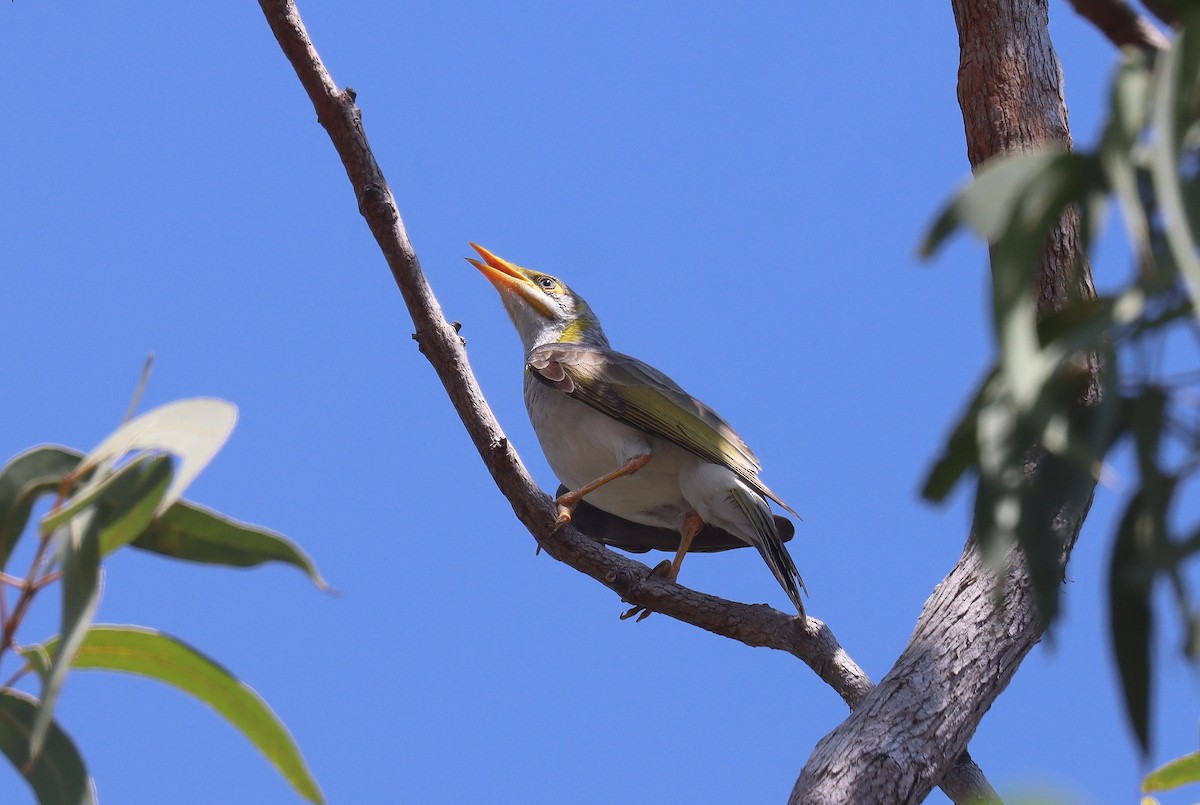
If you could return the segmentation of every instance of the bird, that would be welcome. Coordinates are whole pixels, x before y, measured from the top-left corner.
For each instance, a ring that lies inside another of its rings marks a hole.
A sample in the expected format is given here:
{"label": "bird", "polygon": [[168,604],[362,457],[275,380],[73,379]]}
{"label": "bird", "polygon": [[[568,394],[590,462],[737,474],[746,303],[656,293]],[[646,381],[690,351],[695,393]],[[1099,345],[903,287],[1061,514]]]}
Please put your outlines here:
{"label": "bird", "polygon": [[[481,259],[465,258],[494,286],[517,331],[525,351],[524,398],[530,421],[550,468],[567,489],[556,497],[556,529],[568,524],[581,501],[631,523],[674,531],[680,536],[674,560],[660,562],[653,572],[675,583],[684,557],[699,533],[721,529],[744,544],[756,548],[802,618],[806,618],[801,593],[808,591],[785,544],[778,521],[789,522],[772,514],[769,499],[799,519],[799,515],[758,478],[762,463],[726,421],[656,368],[636,358],[613,350],[596,314],[584,299],[556,276],[518,266],[473,243],[469,244]],[[652,610],[636,605],[620,617],[644,619]]]}

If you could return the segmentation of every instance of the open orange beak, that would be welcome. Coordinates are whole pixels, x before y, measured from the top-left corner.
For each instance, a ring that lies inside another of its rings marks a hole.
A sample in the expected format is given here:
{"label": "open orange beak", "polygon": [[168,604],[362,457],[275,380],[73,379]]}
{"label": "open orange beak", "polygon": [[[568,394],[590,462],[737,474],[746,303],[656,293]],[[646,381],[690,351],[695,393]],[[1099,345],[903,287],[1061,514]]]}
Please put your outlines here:
{"label": "open orange beak", "polygon": [[496,288],[502,294],[510,293],[517,295],[548,320],[555,317],[555,312],[547,302],[545,294],[536,286],[531,277],[532,272],[509,262],[497,256],[478,244],[468,243],[483,258],[483,262],[469,257],[465,259],[479,270]]}

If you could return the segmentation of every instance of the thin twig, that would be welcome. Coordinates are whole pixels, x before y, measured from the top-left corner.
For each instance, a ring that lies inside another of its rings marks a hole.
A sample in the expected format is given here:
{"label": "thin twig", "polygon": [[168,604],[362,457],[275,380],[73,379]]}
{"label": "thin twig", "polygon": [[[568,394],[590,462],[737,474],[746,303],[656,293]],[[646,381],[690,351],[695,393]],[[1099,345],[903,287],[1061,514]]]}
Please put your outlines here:
{"label": "thin twig", "polygon": [[[40,537],[27,577],[20,585],[20,592],[9,617],[4,618],[0,632],[0,658],[13,643],[16,631],[19,627],[34,597],[41,586],[38,582],[46,552],[53,538],[52,533]],[[60,508],[76,478],[72,474],[68,474],[62,481],[55,501],[50,511],[55,512]]]}
{"label": "thin twig", "polygon": [[133,397],[121,422],[127,422],[133,417],[136,412],[148,383],[154,359],[154,353],[150,352],[147,356],[137,385]]}
{"label": "thin twig", "polygon": [[0,684],[0,690],[7,690],[13,688],[18,681],[32,669],[31,665],[27,663],[19,668],[6,680]]}

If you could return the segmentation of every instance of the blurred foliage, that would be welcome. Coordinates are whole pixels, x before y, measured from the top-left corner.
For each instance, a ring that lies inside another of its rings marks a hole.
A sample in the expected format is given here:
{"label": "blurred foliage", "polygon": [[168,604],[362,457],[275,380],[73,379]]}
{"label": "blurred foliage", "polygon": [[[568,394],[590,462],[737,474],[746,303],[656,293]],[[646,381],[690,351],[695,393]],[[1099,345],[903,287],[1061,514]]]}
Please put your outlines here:
{"label": "blurred foliage", "polygon": [[1183,785],[1200,781],[1200,751],[1173,760],[1153,771],[1144,779],[1142,789],[1144,793],[1174,789]]}
{"label": "blurred foliage", "polygon": [[[1014,547],[1023,553],[1030,570],[1043,623],[1051,627],[1058,613],[1067,522],[1083,515],[1112,450],[1127,448],[1136,477],[1128,481],[1124,513],[1115,526],[1109,573],[1110,628],[1128,716],[1141,751],[1149,751],[1153,624],[1170,613],[1156,612],[1152,593],[1157,583],[1167,584],[1186,637],[1180,651],[1193,662],[1200,654],[1200,616],[1186,582],[1185,565],[1200,547],[1200,523],[1178,524],[1171,511],[1200,471],[1200,366],[1196,366],[1200,282],[1200,2],[1186,4],[1178,37],[1172,49],[1154,54],[1126,48],[1112,82],[1107,119],[1099,146],[1090,151],[1045,147],[990,159],[937,217],[920,249],[929,256],[960,228],[985,238],[991,249],[993,320],[998,355],[926,478],[923,495],[940,502],[970,473],[977,479],[974,528],[979,547],[997,570],[1006,570]],[[1058,278],[1071,292],[1069,302],[1053,310],[1039,309],[1040,266],[1049,235],[1065,216],[1078,216],[1081,253],[1070,277]],[[1084,267],[1110,205],[1118,208],[1134,259],[1127,277],[1103,277],[1105,291],[1096,297],[1086,290]]]}
{"label": "blurred foliage", "polygon": [[[319,804],[325,800],[287,729],[257,694],[217,663],[174,637],[139,626],[95,625],[93,621],[102,589],[102,561],[125,546],[188,561],[244,567],[277,560],[298,567],[320,588],[327,588],[311,561],[298,547],[276,533],[238,522],[182,499],[183,491],[223,445],[236,422],[236,407],[220,399],[196,398],[167,404],[127,421],[87,456],[68,448],[45,444],[25,451],[0,468],[0,668],[8,656],[22,664],[0,688],[0,750],[25,777],[40,803],[95,803],[96,794],[79,749],[54,719],[54,707],[70,669],[99,669],[139,674],[173,686],[207,703],[251,741],[305,799]],[[61,589],[59,634],[39,645],[18,645],[15,635],[36,596],[57,581]],[[24,576],[12,575],[6,567],[22,537],[34,541],[32,565]],[[13,688],[14,683],[34,672],[42,685],[38,699]],[[52,495],[54,504],[33,529],[28,526],[37,499]]]}

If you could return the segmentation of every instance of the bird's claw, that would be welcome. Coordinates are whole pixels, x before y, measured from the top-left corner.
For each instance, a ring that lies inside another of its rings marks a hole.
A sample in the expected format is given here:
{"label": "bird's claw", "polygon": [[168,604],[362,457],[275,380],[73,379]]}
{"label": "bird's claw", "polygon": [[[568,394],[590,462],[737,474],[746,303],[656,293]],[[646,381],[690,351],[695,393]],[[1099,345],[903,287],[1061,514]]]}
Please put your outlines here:
{"label": "bird's claw", "polygon": [[[652,610],[640,605],[636,605],[620,615],[619,618],[625,620],[637,615],[636,622],[640,622],[652,614]],[[668,560],[663,560],[654,567],[650,573],[670,580],[670,574],[672,567],[672,562]]]}
{"label": "bird's claw", "polygon": [[557,517],[556,517],[552,533],[556,532],[571,522],[572,518],[573,506],[566,506],[559,503]]}
{"label": "bird's claw", "polygon": [[639,605],[631,608],[618,617],[622,620],[627,620],[637,614],[636,622],[640,622],[652,614],[653,611]]}
{"label": "bird's claw", "polygon": [[557,509],[557,514],[552,534],[571,522],[573,513],[580,500],[572,494],[568,492],[556,498],[553,502]]}

